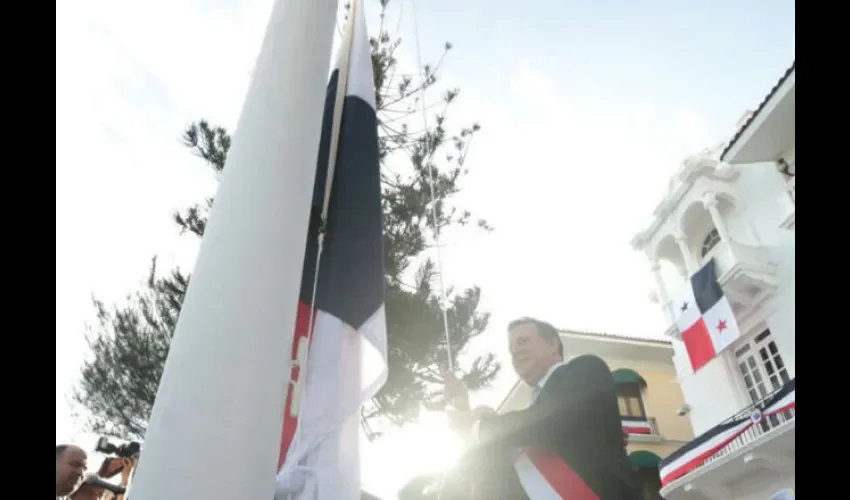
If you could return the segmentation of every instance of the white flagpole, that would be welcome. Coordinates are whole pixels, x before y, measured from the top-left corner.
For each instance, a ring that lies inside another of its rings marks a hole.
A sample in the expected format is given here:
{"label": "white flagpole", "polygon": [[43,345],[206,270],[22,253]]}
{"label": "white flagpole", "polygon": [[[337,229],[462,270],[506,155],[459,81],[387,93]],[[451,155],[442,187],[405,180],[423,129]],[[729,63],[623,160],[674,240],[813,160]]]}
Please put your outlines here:
{"label": "white flagpole", "polygon": [[133,500],[163,500],[199,498],[206,500],[273,499],[285,394],[290,372],[290,352],[299,290],[337,6],[337,0],[276,0],[239,120],[213,208],[160,383],[138,467],[128,495]]}

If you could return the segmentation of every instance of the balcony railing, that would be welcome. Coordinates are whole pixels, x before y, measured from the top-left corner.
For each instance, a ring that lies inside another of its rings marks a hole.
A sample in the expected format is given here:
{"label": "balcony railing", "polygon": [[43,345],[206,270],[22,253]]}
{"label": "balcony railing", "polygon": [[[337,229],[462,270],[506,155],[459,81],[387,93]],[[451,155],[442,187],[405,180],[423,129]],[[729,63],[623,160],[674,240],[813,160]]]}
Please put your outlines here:
{"label": "balcony railing", "polygon": [[657,421],[655,417],[649,417],[648,420],[651,430],[652,435],[659,436],[661,435],[658,426]]}
{"label": "balcony railing", "polygon": [[624,434],[630,437],[648,436],[657,437],[661,435],[658,429],[657,420],[653,417],[635,417],[621,416]]}
{"label": "balcony railing", "polygon": [[743,409],[696,438],[664,459],[660,465],[661,483],[666,486],[670,482],[682,477],[749,445],[761,437],[795,419],[795,380],[791,379],[785,386]]}
{"label": "balcony railing", "polygon": [[[751,426],[722,448],[705,459],[703,463],[697,467],[705,466],[731,453],[744,447],[774,429],[795,418],[795,410],[794,408],[771,415],[764,416],[760,422]],[[764,408],[782,389],[780,389],[770,394],[766,397],[740,411],[731,417],[721,423],[728,423],[748,418],[753,414],[756,409]]]}
{"label": "balcony railing", "polygon": [[712,254],[715,260],[716,274],[719,279],[723,280],[723,277],[741,265],[748,266],[762,267],[770,264],[770,250],[765,247],[760,247],[739,243],[735,241],[722,241],[713,249]]}

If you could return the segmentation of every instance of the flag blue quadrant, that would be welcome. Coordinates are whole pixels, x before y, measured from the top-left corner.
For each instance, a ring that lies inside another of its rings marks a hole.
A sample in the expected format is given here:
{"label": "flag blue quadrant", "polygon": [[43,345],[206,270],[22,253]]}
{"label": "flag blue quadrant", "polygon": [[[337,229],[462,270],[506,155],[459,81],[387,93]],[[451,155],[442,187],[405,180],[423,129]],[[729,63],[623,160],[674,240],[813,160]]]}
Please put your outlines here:
{"label": "flag blue quadrant", "polygon": [[[294,361],[286,399],[282,433],[278,491],[298,494],[295,498],[342,499],[359,497],[359,456],[358,449],[360,406],[380,389],[387,377],[386,352],[386,322],[384,310],[384,264],[381,189],[375,97],[370,48],[361,11],[363,6],[358,3],[355,10],[348,64],[337,64],[328,82],[307,239],[293,238],[294,243],[306,244],[297,317],[291,355]],[[333,137],[338,91],[343,83],[345,89],[338,135]],[[313,322],[305,373],[303,355],[312,317]],[[328,165],[331,149],[336,144],[336,161],[333,170]],[[323,248],[319,248],[320,231],[324,233]],[[323,222],[322,211],[327,200],[327,211]],[[347,76],[339,69],[348,67]]]}
{"label": "flag blue quadrant", "polygon": [[[384,301],[384,282],[380,172],[378,162],[377,118],[373,105],[357,95],[346,94],[335,171],[328,210],[327,225],[316,295],[316,308],[336,317],[357,330],[374,313]],[[314,275],[316,267],[318,232],[328,173],[327,165],[331,138],[331,124],[339,76],[339,69],[332,72],[327,94],[309,230],[306,249],[300,299],[308,305],[312,300]]]}
{"label": "flag blue quadrant", "polygon": [[715,260],[711,258],[691,276],[679,297],[674,301],[677,326],[686,348],[687,354],[693,370],[696,371],[709,362],[741,336],[731,304],[725,295],[718,280]]}
{"label": "flag blue quadrant", "polygon": [[713,257],[709,262],[697,271],[690,279],[692,288],[694,292],[695,301],[700,313],[704,314],[712,308],[724,296],[721,288],[717,280],[716,271],[716,265]]}

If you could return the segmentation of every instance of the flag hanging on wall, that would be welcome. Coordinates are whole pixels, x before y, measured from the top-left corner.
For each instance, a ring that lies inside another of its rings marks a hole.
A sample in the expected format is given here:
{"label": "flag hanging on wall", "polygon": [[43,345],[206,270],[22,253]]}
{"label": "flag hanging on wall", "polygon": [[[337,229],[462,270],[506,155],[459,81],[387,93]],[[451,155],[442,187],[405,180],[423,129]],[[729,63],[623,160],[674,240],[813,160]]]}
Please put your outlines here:
{"label": "flag hanging on wall", "polygon": [[[359,430],[361,405],[373,397],[387,379],[381,191],[374,81],[370,49],[361,1],[351,3],[350,17],[337,62],[328,86],[296,326],[292,349],[293,369],[286,399],[281,442],[281,467],[278,477],[277,500],[344,500],[360,498]],[[323,211],[325,216],[323,249],[318,245]],[[314,323],[312,337],[307,341],[311,317]]]}
{"label": "flag hanging on wall", "polygon": [[741,336],[739,328],[730,304],[717,280],[715,262],[712,258],[690,278],[679,297],[673,304],[676,322],[686,349],[693,371],[698,370]]}

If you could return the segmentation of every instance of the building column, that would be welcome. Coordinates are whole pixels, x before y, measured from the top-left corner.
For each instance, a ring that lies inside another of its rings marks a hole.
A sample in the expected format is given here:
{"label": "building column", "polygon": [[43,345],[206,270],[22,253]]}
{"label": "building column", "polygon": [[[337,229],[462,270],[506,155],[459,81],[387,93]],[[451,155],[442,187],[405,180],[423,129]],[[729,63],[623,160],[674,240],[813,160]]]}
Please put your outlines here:
{"label": "building column", "polygon": [[714,193],[707,193],[702,200],[704,206],[708,211],[711,217],[713,223],[722,241],[729,243],[729,237],[728,232],[720,213],[718,209],[718,199]]}
{"label": "building column", "polygon": [[675,317],[672,312],[670,300],[662,277],[660,271],[660,264],[656,261],[651,261],[651,270],[655,280],[658,297],[666,316],[668,316],[668,321],[674,321]]}
{"label": "building column", "polygon": [[696,264],[693,253],[689,247],[686,236],[682,233],[678,233],[674,235],[675,240],[678,245],[686,266],[687,271],[689,276],[697,271]]}

